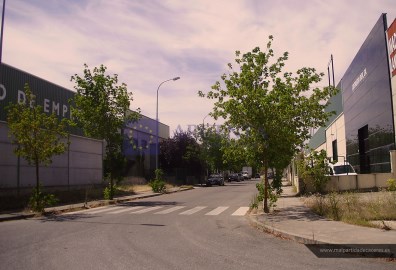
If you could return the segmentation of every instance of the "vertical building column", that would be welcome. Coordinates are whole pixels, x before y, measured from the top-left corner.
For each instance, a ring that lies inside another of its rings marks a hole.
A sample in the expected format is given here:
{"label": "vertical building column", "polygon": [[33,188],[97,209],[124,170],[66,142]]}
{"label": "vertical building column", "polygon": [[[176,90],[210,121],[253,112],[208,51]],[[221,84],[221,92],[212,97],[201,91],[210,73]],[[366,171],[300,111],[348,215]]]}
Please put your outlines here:
{"label": "vertical building column", "polygon": [[393,176],[393,178],[396,178],[396,150],[391,150],[390,153],[391,168],[391,172]]}

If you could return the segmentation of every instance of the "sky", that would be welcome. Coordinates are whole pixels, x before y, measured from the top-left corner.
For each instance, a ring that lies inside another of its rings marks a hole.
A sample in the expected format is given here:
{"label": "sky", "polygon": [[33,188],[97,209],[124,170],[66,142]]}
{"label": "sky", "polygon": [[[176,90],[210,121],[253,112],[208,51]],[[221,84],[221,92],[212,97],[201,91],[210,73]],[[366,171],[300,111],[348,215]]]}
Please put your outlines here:
{"label": "sky", "polygon": [[[294,72],[303,67],[314,67],[319,72],[326,72],[331,53],[334,58],[335,82],[339,81],[382,13],[387,13],[388,27],[396,17],[396,0],[271,0],[79,0],[7,0],[5,12],[2,62],[72,90],[76,84],[69,79],[76,73],[82,75],[85,62],[91,69],[102,64],[107,67],[108,74],[118,74],[119,82],[127,84],[129,92],[134,94],[130,109],[140,108],[145,116],[156,119],[156,91],[162,82],[179,76],[181,80],[164,82],[159,89],[159,120],[170,126],[170,136],[178,129],[187,130],[195,125],[220,123],[207,115],[213,109],[213,101],[198,97],[197,91],[208,92],[216,81],[221,81],[221,75],[228,71],[227,63],[234,63],[235,51],[248,52],[257,47],[265,48],[270,34],[274,36],[273,47],[276,56],[281,56],[285,51],[289,52],[289,59],[286,63],[286,70]],[[323,78],[323,85],[327,85],[327,78]]]}

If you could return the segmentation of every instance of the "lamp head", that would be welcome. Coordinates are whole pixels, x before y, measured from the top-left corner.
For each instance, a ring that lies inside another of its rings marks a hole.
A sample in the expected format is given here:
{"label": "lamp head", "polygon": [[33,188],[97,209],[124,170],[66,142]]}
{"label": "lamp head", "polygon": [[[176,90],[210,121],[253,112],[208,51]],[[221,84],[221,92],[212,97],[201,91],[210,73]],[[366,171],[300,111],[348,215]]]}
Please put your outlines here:
{"label": "lamp head", "polygon": [[181,79],[179,78],[181,77],[176,77],[171,80],[175,81]]}

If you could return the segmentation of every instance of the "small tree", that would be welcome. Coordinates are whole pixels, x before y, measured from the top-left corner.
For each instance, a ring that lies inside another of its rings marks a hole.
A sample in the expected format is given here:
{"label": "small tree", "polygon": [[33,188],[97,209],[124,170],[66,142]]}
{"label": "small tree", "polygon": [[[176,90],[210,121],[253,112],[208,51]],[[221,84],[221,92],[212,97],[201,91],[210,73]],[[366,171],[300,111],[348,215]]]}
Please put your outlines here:
{"label": "small tree", "polygon": [[[323,73],[317,73],[315,69],[305,67],[297,70],[296,74],[284,71],[285,64],[288,59],[288,52],[275,59],[275,54],[271,47],[273,38],[271,35],[264,52],[258,46],[251,51],[243,54],[237,50],[235,54],[235,63],[228,63],[229,71],[221,76],[222,83],[217,81],[207,93],[198,92],[200,96],[215,100],[212,116],[216,119],[224,118],[226,127],[233,129],[239,136],[246,148],[241,150],[241,154],[247,153],[247,160],[254,159],[253,165],[260,165],[266,173],[268,168],[273,167],[280,171],[285,168],[299,148],[310,136],[309,131],[311,127],[318,127],[324,125],[331,113],[325,112],[326,103],[332,95],[336,94],[337,90],[332,87],[319,88],[311,86],[319,83],[324,75]],[[264,192],[263,207],[265,212],[269,213],[268,202],[269,181],[265,173],[264,182]]]}
{"label": "small tree", "polygon": [[71,101],[73,103],[72,114],[78,126],[82,128],[87,136],[106,141],[106,150],[104,163],[105,175],[109,180],[109,187],[108,198],[112,200],[114,193],[114,180],[119,180],[122,176],[122,169],[119,164],[125,164],[125,158],[122,152],[123,135],[122,131],[125,124],[131,121],[135,121],[139,119],[139,109],[135,112],[129,111],[130,102],[133,100],[132,93],[128,93],[126,84],[118,85],[118,75],[110,76],[105,74],[107,69],[105,66],[95,67],[92,72],[85,63],[84,75],[82,77],[76,74],[70,80],[75,81],[77,93]]}
{"label": "small tree", "polygon": [[25,159],[31,165],[35,165],[36,183],[36,187],[32,195],[30,202],[32,208],[36,211],[42,212],[45,206],[53,201],[54,197],[51,195],[44,195],[40,189],[40,184],[39,169],[40,165],[49,165],[52,161],[52,157],[63,153],[67,147],[67,143],[61,140],[69,135],[65,130],[68,120],[64,119],[59,121],[55,114],[48,115],[43,112],[43,108],[35,104],[35,97],[31,91],[29,85],[26,83],[24,88],[26,99],[23,103],[10,104],[7,108],[7,120],[10,131],[11,142],[17,146],[14,151],[16,155]]}
{"label": "small tree", "polygon": [[324,186],[328,181],[330,179],[328,175],[330,167],[329,166],[329,162],[327,158],[327,155],[325,150],[318,151],[312,150],[307,157],[303,156],[298,162],[299,175],[303,180],[306,185],[312,185],[314,191],[322,194],[324,190]]}
{"label": "small tree", "polygon": [[166,191],[166,184],[163,178],[164,173],[163,172],[161,169],[156,169],[155,172],[155,179],[151,180],[148,184],[152,189],[153,192],[158,193],[165,193]]}

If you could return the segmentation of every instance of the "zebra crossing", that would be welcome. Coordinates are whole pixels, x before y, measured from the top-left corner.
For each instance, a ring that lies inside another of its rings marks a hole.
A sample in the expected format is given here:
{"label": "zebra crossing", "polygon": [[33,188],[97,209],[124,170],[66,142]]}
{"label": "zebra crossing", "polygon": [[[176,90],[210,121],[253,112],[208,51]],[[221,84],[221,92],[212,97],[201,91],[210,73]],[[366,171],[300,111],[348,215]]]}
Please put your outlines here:
{"label": "zebra crossing", "polygon": [[174,214],[184,216],[188,216],[196,214],[199,214],[207,216],[217,216],[223,214],[223,215],[238,216],[244,216],[248,211],[250,207],[237,207],[233,208],[229,206],[210,207],[208,206],[196,206],[192,207],[184,206],[127,206],[116,206],[111,205],[74,212],[65,213],[65,215],[76,214],[98,215],[96,214],[105,215],[128,214],[132,215],[147,214],[161,215]]}

